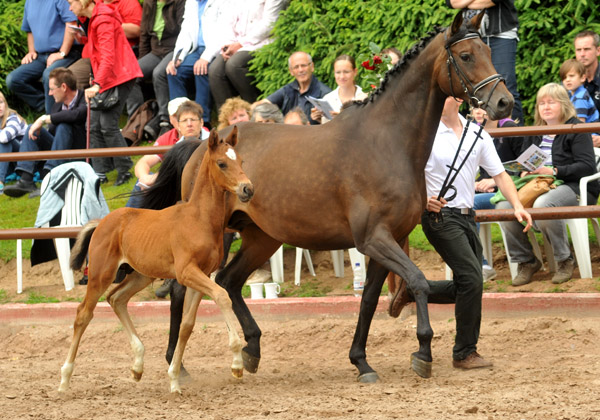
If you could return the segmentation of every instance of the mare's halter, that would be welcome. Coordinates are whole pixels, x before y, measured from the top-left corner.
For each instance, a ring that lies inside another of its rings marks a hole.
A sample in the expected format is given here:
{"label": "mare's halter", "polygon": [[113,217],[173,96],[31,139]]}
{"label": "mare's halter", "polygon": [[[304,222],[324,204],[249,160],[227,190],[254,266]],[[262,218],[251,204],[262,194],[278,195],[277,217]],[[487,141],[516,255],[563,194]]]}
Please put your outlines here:
{"label": "mare's halter", "polygon": [[[448,57],[446,61],[449,81],[450,85],[451,95],[455,98],[451,74],[451,68],[453,67],[458,77],[464,92],[469,98],[470,105],[473,107],[480,108],[488,103],[493,93],[497,86],[501,81],[504,82],[504,78],[499,74],[494,74],[482,80],[473,86],[459,66],[451,51],[451,47],[456,44],[463,41],[480,37],[479,33],[470,32],[462,38],[445,47]],[[484,101],[479,100],[476,96],[477,91],[489,84],[495,82],[486,100]]]}

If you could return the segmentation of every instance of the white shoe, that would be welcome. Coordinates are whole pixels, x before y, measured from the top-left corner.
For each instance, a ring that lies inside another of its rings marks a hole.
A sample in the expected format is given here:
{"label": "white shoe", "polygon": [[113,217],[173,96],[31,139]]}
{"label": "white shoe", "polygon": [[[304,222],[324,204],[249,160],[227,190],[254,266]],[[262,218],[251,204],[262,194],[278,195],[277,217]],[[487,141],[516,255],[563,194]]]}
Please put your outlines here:
{"label": "white shoe", "polygon": [[268,271],[261,268],[259,268],[247,279],[246,284],[265,283],[271,281],[271,273]]}
{"label": "white shoe", "polygon": [[486,264],[482,266],[483,281],[484,283],[497,277],[497,272],[491,266]]}

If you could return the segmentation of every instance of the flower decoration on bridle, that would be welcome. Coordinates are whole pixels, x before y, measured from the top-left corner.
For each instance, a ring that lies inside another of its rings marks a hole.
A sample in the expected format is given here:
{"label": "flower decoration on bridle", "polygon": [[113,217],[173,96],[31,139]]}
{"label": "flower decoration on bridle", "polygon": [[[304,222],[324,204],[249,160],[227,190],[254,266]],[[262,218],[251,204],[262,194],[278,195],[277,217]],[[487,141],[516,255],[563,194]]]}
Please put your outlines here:
{"label": "flower decoration on bridle", "polygon": [[377,88],[383,79],[385,74],[391,67],[391,58],[387,55],[382,54],[381,49],[377,44],[370,42],[369,47],[370,53],[364,53],[357,56],[361,66],[364,70],[362,73],[363,76],[361,86],[363,87],[363,91],[369,92]]}

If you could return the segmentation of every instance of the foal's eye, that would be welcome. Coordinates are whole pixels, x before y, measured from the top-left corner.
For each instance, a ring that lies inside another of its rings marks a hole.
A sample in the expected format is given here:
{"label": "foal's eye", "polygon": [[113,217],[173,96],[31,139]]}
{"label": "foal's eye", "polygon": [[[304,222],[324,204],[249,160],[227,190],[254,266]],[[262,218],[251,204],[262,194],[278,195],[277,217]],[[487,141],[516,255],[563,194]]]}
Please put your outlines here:
{"label": "foal's eye", "polygon": [[224,162],[217,162],[219,168],[223,170],[227,168],[227,164]]}
{"label": "foal's eye", "polygon": [[470,62],[471,60],[471,55],[466,53],[462,53],[460,56],[461,60],[465,62]]}

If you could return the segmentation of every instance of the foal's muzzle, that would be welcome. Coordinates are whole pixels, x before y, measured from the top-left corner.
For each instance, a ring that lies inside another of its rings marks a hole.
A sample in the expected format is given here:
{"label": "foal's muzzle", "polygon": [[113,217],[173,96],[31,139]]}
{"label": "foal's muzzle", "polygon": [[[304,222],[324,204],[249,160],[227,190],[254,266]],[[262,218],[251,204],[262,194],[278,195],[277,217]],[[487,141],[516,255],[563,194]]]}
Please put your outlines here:
{"label": "foal's muzzle", "polygon": [[239,198],[241,202],[247,202],[253,197],[254,193],[254,188],[252,184],[250,183],[243,183],[238,186],[237,191],[238,198]]}

